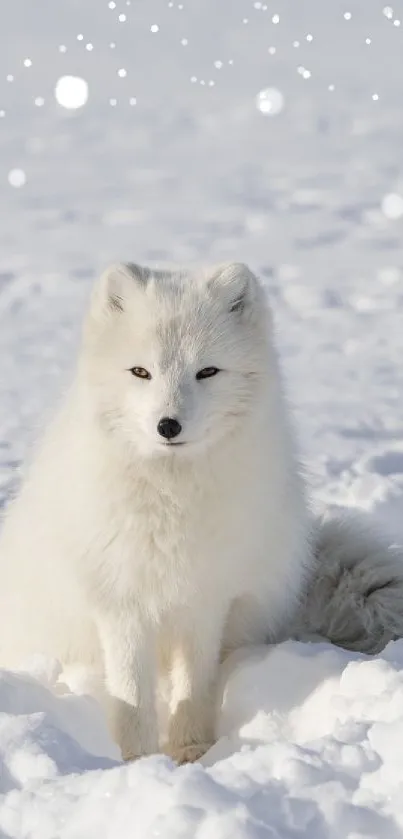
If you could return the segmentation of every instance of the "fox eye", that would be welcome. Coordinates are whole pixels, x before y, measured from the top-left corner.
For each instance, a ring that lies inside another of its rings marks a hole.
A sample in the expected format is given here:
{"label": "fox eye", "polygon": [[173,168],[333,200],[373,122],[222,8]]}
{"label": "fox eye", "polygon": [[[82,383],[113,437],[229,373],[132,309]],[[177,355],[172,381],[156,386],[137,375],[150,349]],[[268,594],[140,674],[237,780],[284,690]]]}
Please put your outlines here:
{"label": "fox eye", "polygon": [[207,367],[199,371],[196,375],[196,380],[200,380],[212,377],[216,375],[220,372],[218,368],[211,366],[212,367]]}
{"label": "fox eye", "polygon": [[132,368],[130,368],[129,372],[131,372],[133,376],[136,376],[137,378],[146,379],[150,380],[152,378],[150,373],[144,368],[136,366]]}

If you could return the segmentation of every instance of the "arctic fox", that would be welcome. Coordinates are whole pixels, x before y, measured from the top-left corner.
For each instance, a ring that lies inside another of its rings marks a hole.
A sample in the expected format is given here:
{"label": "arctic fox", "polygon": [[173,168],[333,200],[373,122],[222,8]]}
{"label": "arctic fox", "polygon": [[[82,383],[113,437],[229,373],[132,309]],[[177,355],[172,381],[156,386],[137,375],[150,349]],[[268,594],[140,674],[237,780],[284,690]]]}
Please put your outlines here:
{"label": "arctic fox", "polygon": [[35,651],[56,657],[65,664],[80,662],[104,674],[110,702],[111,727],[126,759],[155,751],[158,747],[154,694],[158,667],[169,668],[172,684],[172,709],[166,750],[179,761],[199,757],[212,742],[215,679],[222,650],[276,638],[295,609],[309,561],[307,509],[274,350],[271,323],[263,289],[246,265],[236,264],[198,272],[156,272],[130,264],[111,267],[96,285],[85,327],[76,378],[33,463],[18,499],[11,506],[3,528],[0,549],[0,664],[13,666]]}
{"label": "arctic fox", "polygon": [[[329,598],[337,583],[311,587],[318,560],[311,542],[312,528],[274,348],[270,315],[262,287],[246,265],[234,264],[196,272],[157,272],[131,264],[112,266],[95,286],[74,381],[31,466],[19,497],[9,508],[0,543],[0,665],[15,666],[37,651],[58,659],[66,666],[79,663],[105,681],[111,729],[126,759],[152,753],[159,748],[155,695],[158,676],[168,673],[171,684],[171,711],[165,748],[177,761],[195,760],[213,743],[215,686],[220,659],[231,649],[286,637],[298,613],[299,600],[305,592],[311,618],[304,624],[311,632],[326,632],[317,604],[331,625]],[[343,553],[337,538],[327,559],[332,577],[332,558],[338,561]],[[338,629],[337,643],[349,638],[349,625]]]}

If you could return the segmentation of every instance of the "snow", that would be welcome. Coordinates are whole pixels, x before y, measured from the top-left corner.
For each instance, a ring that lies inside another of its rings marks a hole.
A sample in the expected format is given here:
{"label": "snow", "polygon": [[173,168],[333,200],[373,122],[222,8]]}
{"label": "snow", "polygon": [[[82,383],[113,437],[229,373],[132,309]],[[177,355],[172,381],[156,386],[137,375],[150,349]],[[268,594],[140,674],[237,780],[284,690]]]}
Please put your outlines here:
{"label": "snow", "polygon": [[[67,386],[91,282],[106,263],[120,258],[157,264],[238,259],[249,262],[265,281],[275,312],[278,342],[315,506],[364,508],[397,540],[402,540],[403,442],[402,403],[403,381],[403,175],[401,166],[403,58],[401,8],[384,7],[378,0],[309,0],[265,5],[243,0],[190,0],[185,5],[159,0],[144,5],[74,0],[67,4],[14,0],[5,13],[7,25],[0,27],[0,469],[0,506],[4,506],[18,482],[18,471],[59,391]],[[122,766],[100,710],[79,673],[60,673],[57,663],[34,659],[18,673],[0,673],[0,835],[17,839],[112,839],[163,837],[167,839],[295,839],[397,839],[403,835],[402,773],[403,699],[403,642],[397,641],[375,658],[348,653],[325,644],[291,644],[239,653],[223,670],[217,713],[217,744],[199,765],[177,767],[160,755]],[[81,94],[66,92],[79,105],[61,107],[54,94],[59,81],[68,77],[82,81]],[[281,109],[270,119],[256,107],[258,90],[281,93]]]}
{"label": "snow", "polygon": [[320,644],[285,643],[276,648],[258,648],[254,652],[238,651],[223,670],[217,719],[218,742],[203,759],[201,764],[177,768],[167,757],[154,756],[129,765],[121,765],[94,700],[67,692],[54,684],[58,669],[42,672],[37,661],[35,680],[30,673],[0,673],[0,754],[3,765],[0,828],[4,836],[43,839],[83,837],[90,839],[159,837],[187,839],[257,839],[283,837],[389,839],[403,835],[402,788],[403,755],[400,742],[403,735],[403,641],[390,644],[381,656],[372,659]]}
{"label": "snow", "polygon": [[[69,109],[76,109],[82,107],[86,104],[88,97],[88,85],[85,80],[77,77],[69,76],[64,76],[58,80],[55,89],[55,96],[58,103],[63,107]],[[78,40],[82,38],[82,36],[78,36]]]}
{"label": "snow", "polygon": [[276,115],[276,114],[280,113],[284,106],[284,98],[281,92],[274,88],[269,88],[261,91],[256,98],[256,104],[258,109],[264,114]]}
{"label": "snow", "polygon": [[26,181],[26,176],[24,171],[20,169],[11,169],[8,175],[8,181],[10,185],[14,187],[19,188],[25,185]]}

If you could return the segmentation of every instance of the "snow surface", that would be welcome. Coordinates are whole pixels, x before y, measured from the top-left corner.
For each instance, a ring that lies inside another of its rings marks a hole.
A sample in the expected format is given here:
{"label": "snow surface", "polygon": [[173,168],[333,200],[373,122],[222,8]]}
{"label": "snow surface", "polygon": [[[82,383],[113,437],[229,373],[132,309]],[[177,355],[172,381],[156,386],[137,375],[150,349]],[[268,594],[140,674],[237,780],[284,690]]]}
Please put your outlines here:
{"label": "snow surface", "polygon": [[[83,312],[94,276],[110,260],[127,259],[157,264],[234,259],[248,261],[265,280],[275,309],[279,346],[316,504],[356,506],[370,511],[398,539],[402,539],[403,481],[403,162],[403,1],[388,7],[378,0],[265,0],[170,0],[92,0],[49,3],[45,0],[14,0],[0,9],[0,503],[2,507],[18,482],[18,470],[57,395],[69,380]],[[403,642],[395,642],[373,660],[324,645],[292,644],[240,654],[224,669],[217,718],[218,743],[201,764],[178,768],[161,756],[122,766],[96,702],[86,695],[78,673],[64,686],[56,663],[35,659],[26,672],[0,674],[0,836],[22,839],[188,839],[295,839],[403,838]],[[82,79],[80,108],[65,108],[78,92],[67,88],[60,101],[60,79]]]}

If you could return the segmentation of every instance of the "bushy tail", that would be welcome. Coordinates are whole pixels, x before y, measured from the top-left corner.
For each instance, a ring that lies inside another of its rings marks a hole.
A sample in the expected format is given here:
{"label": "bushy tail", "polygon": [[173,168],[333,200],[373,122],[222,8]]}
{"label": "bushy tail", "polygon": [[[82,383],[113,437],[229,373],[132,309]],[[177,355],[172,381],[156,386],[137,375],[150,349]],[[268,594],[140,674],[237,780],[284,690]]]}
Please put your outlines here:
{"label": "bushy tail", "polygon": [[403,636],[403,549],[388,545],[386,540],[361,516],[347,514],[342,517],[332,517],[321,519],[315,523],[313,538],[313,548],[316,560],[316,566],[302,605],[300,637],[319,636],[348,649],[369,653],[379,652],[389,641]]}

